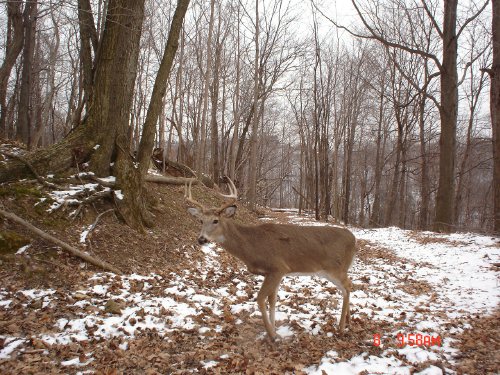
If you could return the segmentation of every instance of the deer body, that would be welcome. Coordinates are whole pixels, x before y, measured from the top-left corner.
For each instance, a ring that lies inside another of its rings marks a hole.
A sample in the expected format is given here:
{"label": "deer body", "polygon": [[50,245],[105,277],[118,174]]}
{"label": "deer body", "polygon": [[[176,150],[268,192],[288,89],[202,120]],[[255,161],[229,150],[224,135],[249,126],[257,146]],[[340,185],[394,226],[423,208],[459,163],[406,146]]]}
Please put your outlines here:
{"label": "deer body", "polygon": [[286,224],[275,224],[269,223],[253,226],[242,225],[226,219],[221,219],[220,223],[224,237],[223,241],[216,241],[227,251],[244,262],[252,273],[262,275],[274,272],[281,272],[285,275],[290,274],[315,274],[326,270],[341,269],[348,270],[354,257],[355,239],[351,232],[346,229],[320,226],[298,226]]}
{"label": "deer body", "polygon": [[[275,309],[278,287],[283,277],[287,275],[316,275],[324,277],[333,282],[343,293],[343,302],[340,323],[340,331],[344,330],[346,322],[349,318],[349,296],[352,285],[347,274],[356,253],[356,241],[354,236],[348,229],[325,226],[302,226],[268,223],[257,225],[240,225],[229,218],[235,214],[236,206],[227,204],[218,209],[207,209],[192,199],[190,189],[188,201],[200,207],[187,209],[190,213],[201,221],[202,227],[198,240],[200,244],[215,242],[221,245],[225,250],[245,263],[251,273],[264,276],[264,281],[257,297],[257,301],[267,333],[271,339],[275,340]],[[233,194],[229,196],[235,200],[236,192],[234,185],[230,182]],[[269,315],[267,311],[266,300],[269,304]]]}

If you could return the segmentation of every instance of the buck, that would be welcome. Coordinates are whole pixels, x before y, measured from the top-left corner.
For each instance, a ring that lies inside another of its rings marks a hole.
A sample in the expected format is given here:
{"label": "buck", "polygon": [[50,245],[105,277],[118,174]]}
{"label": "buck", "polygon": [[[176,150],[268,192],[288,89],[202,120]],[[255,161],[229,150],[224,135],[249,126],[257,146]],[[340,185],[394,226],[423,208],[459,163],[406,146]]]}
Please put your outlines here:
{"label": "buck", "polygon": [[[268,336],[273,342],[276,338],[275,325],[275,309],[279,284],[285,275],[315,275],[327,278],[339,288],[343,295],[342,311],[339,326],[341,333],[350,319],[349,304],[349,297],[352,286],[348,273],[356,252],[356,241],[354,236],[348,229],[324,226],[302,226],[268,223],[257,225],[241,225],[230,219],[236,213],[237,190],[233,182],[227,178],[230,190],[230,195],[219,194],[226,200],[219,208],[208,208],[192,198],[191,183],[186,188],[185,198],[192,206],[187,211],[201,222],[202,228],[197,240],[202,245],[212,241],[221,245],[225,250],[245,263],[250,273],[264,276],[264,280],[256,299]],[[267,312],[266,299],[269,304],[269,313]]]}

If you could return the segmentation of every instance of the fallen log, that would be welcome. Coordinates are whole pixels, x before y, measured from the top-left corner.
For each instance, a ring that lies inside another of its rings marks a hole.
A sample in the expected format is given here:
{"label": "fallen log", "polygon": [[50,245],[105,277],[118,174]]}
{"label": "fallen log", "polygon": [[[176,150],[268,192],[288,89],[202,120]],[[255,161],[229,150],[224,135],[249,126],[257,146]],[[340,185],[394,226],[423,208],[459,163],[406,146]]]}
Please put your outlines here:
{"label": "fallen log", "polygon": [[74,247],[51,235],[45,232],[26,221],[13,213],[4,210],[0,208],[0,215],[23,226],[33,233],[37,235],[43,239],[53,243],[60,247],[64,250],[75,256],[80,258],[96,266],[101,268],[112,272],[116,274],[123,274],[120,270],[112,265],[102,260],[96,258]]}
{"label": "fallen log", "polygon": [[173,177],[148,174],[145,179],[147,182],[162,183],[176,185],[185,185],[190,183],[193,184],[198,184],[200,181],[195,178]]}

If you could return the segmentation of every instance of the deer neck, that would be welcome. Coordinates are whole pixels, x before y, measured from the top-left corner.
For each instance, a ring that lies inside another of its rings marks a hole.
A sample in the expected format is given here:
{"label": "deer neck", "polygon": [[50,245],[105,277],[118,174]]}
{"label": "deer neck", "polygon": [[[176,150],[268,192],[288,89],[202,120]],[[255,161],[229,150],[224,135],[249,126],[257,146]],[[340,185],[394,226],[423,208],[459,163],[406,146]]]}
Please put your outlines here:
{"label": "deer neck", "polygon": [[242,225],[236,223],[232,220],[225,220],[221,223],[223,230],[223,240],[219,242],[223,248],[234,256],[242,260],[246,263],[249,259],[249,255],[248,252],[244,251],[245,247],[241,245],[249,240],[245,236],[240,229]]}

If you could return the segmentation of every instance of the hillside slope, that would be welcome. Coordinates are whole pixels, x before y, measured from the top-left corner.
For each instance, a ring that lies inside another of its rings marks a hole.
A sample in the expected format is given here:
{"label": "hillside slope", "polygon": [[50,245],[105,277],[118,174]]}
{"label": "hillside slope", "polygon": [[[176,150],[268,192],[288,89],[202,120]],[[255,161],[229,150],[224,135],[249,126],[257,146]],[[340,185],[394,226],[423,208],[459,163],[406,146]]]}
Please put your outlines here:
{"label": "hillside slope", "polygon": [[[1,224],[2,236],[9,232],[13,248],[4,248],[0,268],[0,373],[205,373],[318,374],[398,373],[494,373],[499,369],[498,284],[499,239],[469,234],[446,236],[388,228],[373,230],[353,229],[360,246],[358,257],[353,267],[352,324],[342,337],[337,330],[341,295],[334,285],[322,279],[306,277],[287,277],[280,288],[277,315],[279,342],[272,344],[267,343],[255,299],[262,278],[248,273],[242,264],[213,245],[200,247],[194,243],[199,226],[185,211],[182,187],[150,184],[157,225],[143,235],[124,226],[111,211],[101,216],[94,230],[87,232],[98,216],[112,208],[112,202],[100,202],[87,208],[81,217],[71,220],[68,215],[76,208],[68,206],[55,209],[61,196],[71,197],[69,193],[47,195],[37,183],[24,182],[1,187],[0,194],[3,206],[61,239],[119,267],[125,275],[119,276],[99,270],[26,233],[23,228],[6,221]],[[294,213],[278,212],[265,219],[304,225],[319,225]],[[193,190],[196,198],[211,205],[219,201],[211,191],[197,187]],[[256,218],[242,208],[237,219],[252,223]],[[70,190],[82,191],[83,184]]]}

